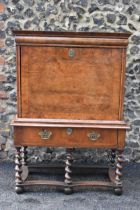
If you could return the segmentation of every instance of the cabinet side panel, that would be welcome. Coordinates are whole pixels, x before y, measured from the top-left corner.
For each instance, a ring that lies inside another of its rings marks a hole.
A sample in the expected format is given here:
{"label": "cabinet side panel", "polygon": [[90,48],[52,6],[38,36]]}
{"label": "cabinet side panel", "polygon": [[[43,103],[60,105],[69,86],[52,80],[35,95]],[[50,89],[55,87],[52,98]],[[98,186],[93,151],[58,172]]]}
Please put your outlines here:
{"label": "cabinet side panel", "polygon": [[[109,110],[108,116],[109,115],[111,115],[112,117],[111,121],[112,120],[120,120],[120,105],[122,101],[122,96],[121,92],[123,87],[122,86],[122,76],[123,78],[122,69],[122,49],[112,49],[112,67],[114,72],[114,76],[112,76],[112,80],[107,82],[113,83],[115,85],[112,85],[112,93],[113,91],[112,97],[112,101],[110,101],[111,105],[113,108]],[[114,115],[115,112],[116,114],[116,119],[113,117]]]}
{"label": "cabinet side panel", "polygon": [[126,130],[118,130],[118,148],[120,149],[124,149],[125,146],[125,142]]}
{"label": "cabinet side panel", "polygon": [[124,85],[125,81],[125,77],[126,65],[126,48],[122,49],[122,55],[121,62],[122,60],[122,65],[121,70],[122,68],[121,73],[121,78],[120,93],[120,103],[119,116],[119,120],[123,120],[123,113],[124,99],[124,92],[125,86],[124,88],[125,83]]}
{"label": "cabinet side panel", "polygon": [[20,114],[22,113],[21,106],[21,54],[20,50],[21,50],[20,46],[16,46],[16,64],[17,78],[17,116],[19,117],[23,116]]}
{"label": "cabinet side panel", "polygon": [[[21,46],[21,95],[22,111],[22,116],[23,118],[25,114],[28,118],[29,110],[29,105],[28,107],[29,101],[29,89],[30,83],[29,85],[30,80],[29,75],[29,60],[31,55],[29,53],[29,48],[27,47]],[[34,86],[36,82],[37,82],[39,81],[34,81]]]}

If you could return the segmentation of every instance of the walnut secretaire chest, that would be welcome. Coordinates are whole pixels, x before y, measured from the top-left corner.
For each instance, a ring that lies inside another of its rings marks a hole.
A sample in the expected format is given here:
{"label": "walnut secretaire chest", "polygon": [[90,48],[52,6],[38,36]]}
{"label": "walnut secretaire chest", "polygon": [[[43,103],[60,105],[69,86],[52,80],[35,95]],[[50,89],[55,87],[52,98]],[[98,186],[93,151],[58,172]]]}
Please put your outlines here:
{"label": "walnut secretaire chest", "polygon": [[[63,32],[47,32],[15,31],[16,38],[17,60],[17,88],[18,110],[17,116],[13,123],[14,127],[14,141],[17,152],[15,161],[16,163],[16,193],[21,192],[24,186],[29,185],[41,184],[63,186],[66,193],[70,193],[75,186],[89,186],[112,187],[117,194],[121,194],[122,190],[121,174],[122,164],[122,152],[124,148],[125,138],[125,132],[128,127],[123,120],[124,77],[125,75],[125,60],[129,34],[123,33]],[[26,150],[27,146],[65,147],[67,152],[67,157],[65,169],[65,178],[64,182],[42,180],[39,181],[25,180],[24,174],[26,164]],[[110,181],[73,182],[71,177],[72,169],[72,148],[106,148],[111,149],[111,163],[109,167],[109,175]]]}

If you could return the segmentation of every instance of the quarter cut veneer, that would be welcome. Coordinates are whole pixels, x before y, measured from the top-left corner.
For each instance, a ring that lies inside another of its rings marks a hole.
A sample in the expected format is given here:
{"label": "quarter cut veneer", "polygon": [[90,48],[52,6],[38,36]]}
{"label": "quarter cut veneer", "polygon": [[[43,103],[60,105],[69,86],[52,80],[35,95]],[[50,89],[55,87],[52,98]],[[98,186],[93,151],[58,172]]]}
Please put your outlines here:
{"label": "quarter cut veneer", "polygon": [[[14,143],[17,151],[15,160],[16,180],[16,193],[22,192],[24,186],[40,185],[57,186],[63,187],[66,194],[70,194],[76,186],[90,186],[109,187],[113,188],[116,194],[122,194],[122,188],[121,174],[122,166],[122,154],[125,144],[125,133],[129,126],[124,122],[123,117],[124,84],[125,76],[125,70],[126,48],[128,44],[129,33],[105,33],[83,32],[48,32],[26,31],[14,31],[16,37],[17,79],[17,115],[12,124],[14,127]],[[26,180],[28,175],[27,156],[27,146],[58,147],[62,147],[66,148],[66,158],[64,182],[36,180],[32,181]],[[105,148],[110,150],[110,165],[108,171],[110,182],[89,181],[83,182],[73,182],[72,177],[73,168],[72,165],[74,148]]]}

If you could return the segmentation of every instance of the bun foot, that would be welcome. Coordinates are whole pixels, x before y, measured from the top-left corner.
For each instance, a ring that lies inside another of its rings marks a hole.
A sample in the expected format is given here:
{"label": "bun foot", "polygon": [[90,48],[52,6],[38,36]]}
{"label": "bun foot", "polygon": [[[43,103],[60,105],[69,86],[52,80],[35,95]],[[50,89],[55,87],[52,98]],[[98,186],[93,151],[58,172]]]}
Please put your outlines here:
{"label": "bun foot", "polygon": [[15,190],[17,194],[21,194],[23,191],[23,187],[17,186],[16,185]]}
{"label": "bun foot", "polygon": [[65,187],[64,189],[64,193],[67,195],[69,195],[73,193],[73,189],[69,187]]}
{"label": "bun foot", "polygon": [[114,191],[115,195],[119,195],[118,196],[122,195],[123,191],[121,187],[117,187],[119,188],[115,188]]}

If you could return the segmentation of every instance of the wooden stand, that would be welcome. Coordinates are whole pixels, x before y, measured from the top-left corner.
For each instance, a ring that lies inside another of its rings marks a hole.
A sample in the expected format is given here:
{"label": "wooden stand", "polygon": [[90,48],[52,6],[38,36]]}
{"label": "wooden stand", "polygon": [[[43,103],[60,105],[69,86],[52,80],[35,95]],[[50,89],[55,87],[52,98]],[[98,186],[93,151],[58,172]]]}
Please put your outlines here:
{"label": "wooden stand", "polygon": [[[45,185],[48,187],[58,187],[64,190],[64,193],[68,195],[74,192],[73,191],[73,190],[79,187],[87,187],[106,188],[110,188],[114,189],[114,193],[117,195],[121,195],[122,193],[122,183],[121,179],[122,173],[121,174],[122,168],[122,161],[123,163],[122,155],[122,151],[118,151],[114,150],[111,151],[110,165],[108,167],[104,166],[94,166],[80,165],[82,166],[76,165],[72,166],[72,153],[73,149],[69,149],[69,147],[66,151],[66,160],[65,165],[59,165],[61,166],[55,165],[31,165],[27,166],[26,157],[27,153],[26,148],[28,147],[22,147],[22,149],[18,147],[16,148],[17,152],[15,162],[16,166],[15,169],[16,175],[15,173],[16,181],[16,193],[22,193],[25,186],[32,186]],[[63,176],[65,172],[65,177],[64,182],[60,181],[48,180],[28,180],[29,175],[33,173],[44,173],[44,172],[49,174],[53,173],[54,174],[63,174]],[[102,174],[102,173],[106,174],[107,172],[109,180],[107,181],[73,181],[72,179],[72,175],[84,175],[99,174],[97,173]]]}

